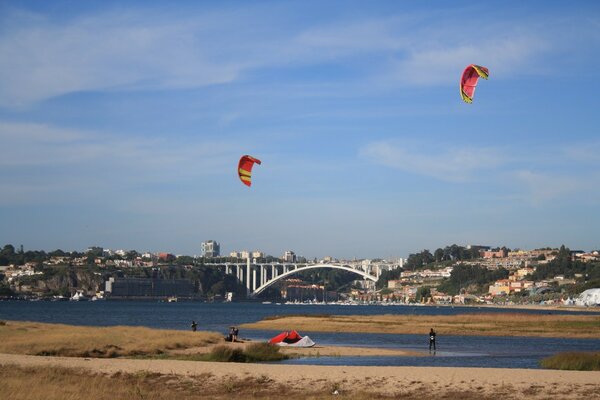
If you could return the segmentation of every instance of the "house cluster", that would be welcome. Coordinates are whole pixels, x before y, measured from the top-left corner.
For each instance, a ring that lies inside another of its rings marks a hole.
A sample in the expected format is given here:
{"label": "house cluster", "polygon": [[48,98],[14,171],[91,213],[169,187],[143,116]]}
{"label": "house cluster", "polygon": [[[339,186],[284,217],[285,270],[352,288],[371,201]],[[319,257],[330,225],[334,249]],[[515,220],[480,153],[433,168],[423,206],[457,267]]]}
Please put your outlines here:
{"label": "house cluster", "polygon": [[4,275],[8,283],[10,283],[22,277],[28,276],[41,275],[43,272],[36,272],[34,268],[36,266],[32,263],[26,263],[25,265],[19,266],[12,265],[8,266],[4,266],[0,267],[0,270]]}

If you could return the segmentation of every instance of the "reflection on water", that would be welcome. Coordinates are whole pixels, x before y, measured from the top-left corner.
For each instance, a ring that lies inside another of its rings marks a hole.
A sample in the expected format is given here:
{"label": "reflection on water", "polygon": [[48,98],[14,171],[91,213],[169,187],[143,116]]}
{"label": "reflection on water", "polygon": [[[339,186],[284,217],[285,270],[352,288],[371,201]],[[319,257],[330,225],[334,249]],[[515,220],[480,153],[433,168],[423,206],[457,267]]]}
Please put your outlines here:
{"label": "reflection on water", "polygon": [[[335,305],[285,305],[250,303],[210,303],[190,302],[168,303],[146,302],[52,302],[0,301],[0,319],[19,320],[99,326],[128,325],[170,329],[189,329],[190,320],[198,321],[198,329],[226,333],[229,326],[260,320],[268,316],[302,314],[361,315],[392,314],[435,315],[452,315],[470,313],[490,313],[509,312],[539,314],[568,314],[568,311],[542,310],[511,310],[496,308],[485,308],[402,306],[358,306],[354,307]],[[535,338],[491,336],[451,336],[437,335],[438,350],[435,356],[428,353],[428,332],[418,335],[383,334],[300,332],[309,335],[319,346],[331,345],[392,348],[423,352],[424,357],[312,357],[284,361],[289,364],[408,366],[487,367],[518,368],[539,368],[539,360],[555,353],[565,351],[600,351],[600,339]],[[260,330],[247,330],[239,332],[241,337],[256,340],[267,340],[280,332]]]}

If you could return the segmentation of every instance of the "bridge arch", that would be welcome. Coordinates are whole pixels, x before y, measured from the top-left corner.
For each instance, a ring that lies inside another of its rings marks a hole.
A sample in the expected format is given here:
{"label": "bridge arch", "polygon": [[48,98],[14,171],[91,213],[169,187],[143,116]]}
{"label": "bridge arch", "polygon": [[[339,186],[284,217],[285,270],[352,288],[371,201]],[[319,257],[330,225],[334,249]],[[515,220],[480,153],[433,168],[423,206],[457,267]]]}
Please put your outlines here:
{"label": "bridge arch", "polygon": [[309,265],[288,271],[272,279],[256,289],[255,291],[250,294],[251,297],[255,297],[269,287],[280,280],[290,276],[296,273],[312,269],[324,268],[337,269],[342,270],[356,274],[361,276],[366,279],[369,279],[377,283],[378,277],[372,275],[368,273],[361,270],[356,269],[346,265],[326,264],[315,264],[313,265]]}

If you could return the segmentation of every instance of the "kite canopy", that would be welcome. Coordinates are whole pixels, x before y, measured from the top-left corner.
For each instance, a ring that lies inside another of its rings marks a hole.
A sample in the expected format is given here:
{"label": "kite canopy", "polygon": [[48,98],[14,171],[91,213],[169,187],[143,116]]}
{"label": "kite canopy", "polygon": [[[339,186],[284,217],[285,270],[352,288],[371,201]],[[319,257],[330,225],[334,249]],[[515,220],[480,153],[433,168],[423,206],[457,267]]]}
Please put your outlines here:
{"label": "kite canopy", "polygon": [[281,346],[300,347],[311,347],[316,344],[307,336],[302,337],[294,330],[290,331],[285,331],[274,337],[269,340],[269,343],[274,344]]}
{"label": "kite canopy", "polygon": [[460,83],[460,92],[462,100],[468,103],[472,103],[475,91],[479,78],[488,79],[489,74],[489,70],[485,67],[480,66],[472,64],[467,66],[463,72]]}
{"label": "kite canopy", "polygon": [[253,157],[248,155],[241,156],[238,166],[238,174],[241,181],[247,186],[251,186],[251,176],[252,168],[255,163],[260,165],[261,161]]}

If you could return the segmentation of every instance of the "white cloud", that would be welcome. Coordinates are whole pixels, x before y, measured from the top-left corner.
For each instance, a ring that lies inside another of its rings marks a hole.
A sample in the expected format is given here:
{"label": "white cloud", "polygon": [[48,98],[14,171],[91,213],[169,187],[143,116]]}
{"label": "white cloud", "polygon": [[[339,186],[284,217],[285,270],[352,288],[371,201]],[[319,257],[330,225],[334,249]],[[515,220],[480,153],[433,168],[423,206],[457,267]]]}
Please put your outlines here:
{"label": "white cloud", "polygon": [[540,38],[518,36],[494,41],[494,40],[477,43],[462,43],[452,46],[440,46],[436,48],[423,48],[413,49],[407,57],[396,62],[396,67],[393,73],[397,80],[406,84],[435,85],[445,83],[457,83],[464,66],[473,63],[490,67],[490,76],[495,77],[504,75],[522,68],[549,48]]}
{"label": "white cloud", "polygon": [[[510,30],[506,26],[477,20],[467,24],[445,24],[421,14],[399,16],[355,18],[309,26],[304,22],[285,22],[291,11],[279,8],[278,23],[273,22],[272,11],[253,7],[218,11],[160,12],[150,9],[123,9],[56,21],[44,16],[16,13],[4,19],[11,21],[0,34],[0,106],[15,107],[78,91],[198,88],[207,85],[230,83],[240,79],[247,72],[257,68],[311,65],[354,57],[358,68],[365,77],[410,85],[433,84],[454,84],[461,69],[468,63],[475,62],[489,67],[494,77],[519,70],[525,65],[540,67],[540,56],[557,46],[555,39],[559,33],[540,30],[539,26],[521,21],[522,30]],[[364,62],[366,53],[376,57],[378,62]],[[473,39],[474,30],[480,39]]]}
{"label": "white cloud", "polygon": [[114,88],[166,88],[195,87],[232,81],[240,71],[242,65],[235,63],[241,60],[224,60],[218,56],[213,36],[204,34],[201,30],[203,19],[192,23],[188,20],[170,21],[148,13],[131,12],[127,13],[109,13],[93,17],[79,18],[62,25],[38,19],[25,18],[23,25],[0,37],[0,74],[2,81],[0,93],[1,105],[20,105],[71,92],[91,90],[106,90]]}
{"label": "white cloud", "polygon": [[582,163],[596,164],[600,163],[600,142],[589,142],[587,143],[581,143],[577,145],[573,145],[565,149],[565,153],[570,160]]}
{"label": "white cloud", "polygon": [[461,147],[448,148],[438,151],[431,146],[425,151],[413,147],[385,141],[371,143],[361,150],[361,154],[376,163],[406,171],[435,178],[443,181],[456,182],[461,182],[473,179],[478,171],[496,167],[505,162],[497,150],[489,148]]}
{"label": "white cloud", "polygon": [[[179,164],[201,166],[214,164],[215,159],[224,157],[222,156],[232,151],[238,146],[230,143],[207,140],[180,142],[175,139],[152,139],[141,137],[120,137],[116,135],[67,129],[43,124],[0,122],[0,139],[7,150],[0,160],[0,166],[12,167],[72,165],[101,161],[110,165],[128,165],[137,169],[148,168],[168,169]],[[198,168],[198,171],[213,171],[212,168]]]}
{"label": "white cloud", "polygon": [[524,185],[527,191],[527,199],[532,203],[536,205],[542,203],[562,197],[571,194],[581,196],[585,191],[585,186],[589,187],[589,181],[586,185],[586,179],[571,176],[543,173],[539,173],[528,170],[515,171],[515,178]]}
{"label": "white cloud", "polygon": [[2,192],[2,203],[13,203],[37,201],[52,201],[53,196],[64,196],[67,192],[72,198],[75,193],[78,198],[85,190],[95,194],[122,190],[137,185],[173,184],[180,182],[200,182],[207,177],[235,173],[234,166],[243,144],[205,139],[189,139],[185,141],[174,139],[151,139],[140,137],[123,137],[112,134],[71,130],[42,124],[25,124],[0,122],[0,140],[5,151],[0,159],[0,179],[3,183]]}

